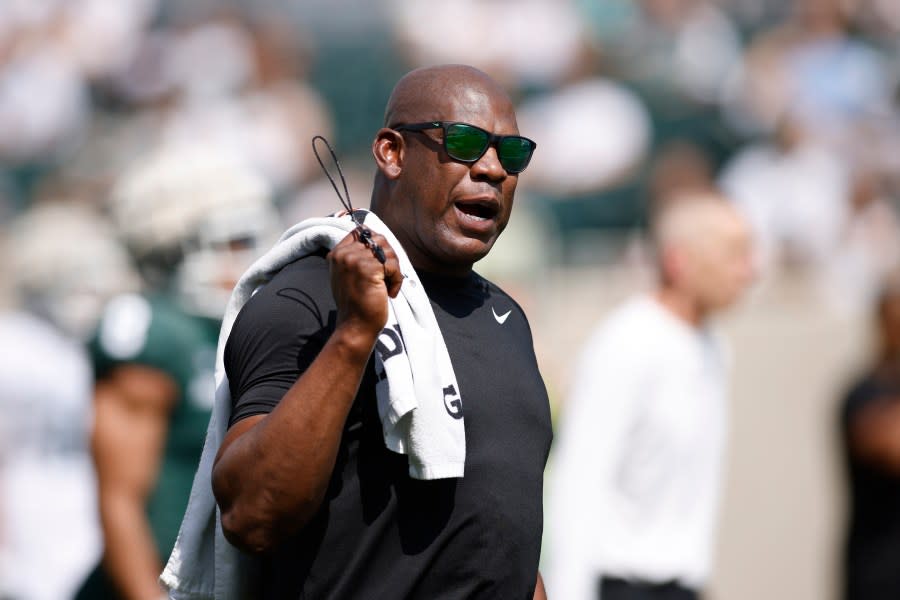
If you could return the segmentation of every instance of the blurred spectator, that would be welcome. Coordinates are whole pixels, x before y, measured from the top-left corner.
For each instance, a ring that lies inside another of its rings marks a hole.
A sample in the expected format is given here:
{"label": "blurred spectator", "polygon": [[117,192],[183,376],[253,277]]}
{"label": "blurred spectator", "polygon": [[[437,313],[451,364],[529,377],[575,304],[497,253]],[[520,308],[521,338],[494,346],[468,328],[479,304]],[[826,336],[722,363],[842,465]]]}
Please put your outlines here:
{"label": "blurred spectator", "polygon": [[0,162],[18,165],[59,159],[65,150],[70,150],[83,133],[91,114],[86,83],[72,58],[59,47],[54,47],[43,39],[23,37],[9,50],[5,60],[0,54]]}
{"label": "blurred spectator", "polygon": [[885,60],[872,46],[850,35],[848,14],[841,0],[796,0],[792,19],[757,36],[749,47],[733,104],[749,126],[771,133],[788,116],[818,142],[848,154],[866,147],[865,139],[858,139],[867,123],[886,122],[897,116],[894,95],[898,74],[891,73]]}
{"label": "blurred spectator", "polygon": [[59,42],[76,62],[84,76],[91,80],[101,80],[121,71],[129,65],[140,41],[142,32],[156,12],[158,0],[118,0],[114,3],[103,0],[67,0],[59,4],[57,25]]}
{"label": "blurred spectator", "polygon": [[566,242],[575,238],[576,231],[595,232],[600,228],[632,228],[641,224],[641,207],[637,185],[650,151],[652,135],[651,115],[639,97],[618,82],[604,77],[590,77],[577,80],[555,90],[534,95],[522,102],[519,112],[519,124],[540,140],[540,148],[529,167],[529,177],[523,180],[523,189],[530,191],[543,206],[548,233],[561,233],[562,255],[568,256],[578,249]]}
{"label": "blurred spectator", "polygon": [[888,195],[887,180],[881,172],[843,162],[838,154],[810,135],[800,123],[787,119],[781,124],[775,143],[749,144],[727,164],[720,175],[721,186],[750,220],[758,240],[762,270],[769,276],[783,267],[798,268],[812,275],[831,308],[852,313],[865,309],[872,300],[882,277],[900,261],[900,227],[895,208]]}
{"label": "blurred spectator", "polygon": [[851,181],[847,167],[832,151],[810,139],[795,121],[786,120],[782,123],[776,143],[762,143],[746,146],[724,168],[719,180],[723,190],[748,217],[757,238],[764,271],[785,263],[805,266],[820,267],[830,260],[847,220]]}
{"label": "blurred spectator", "polygon": [[675,139],[664,145],[655,156],[647,178],[648,193],[650,212],[657,210],[668,200],[675,198],[684,198],[686,193],[695,192],[712,191],[716,188],[713,175],[713,166],[709,157],[699,146],[688,140]]}
{"label": "blurred spectator", "polygon": [[601,78],[591,78],[565,86],[551,93],[537,96],[525,101],[518,110],[520,127],[541,141],[541,151],[536,153],[529,167],[528,184],[556,198],[562,199],[577,194],[609,188],[631,175],[646,156],[651,136],[649,116],[642,102],[631,92],[614,81]]}
{"label": "blurred spectator", "polygon": [[550,596],[574,600],[695,599],[710,575],[714,526],[717,513],[725,439],[728,360],[721,342],[710,328],[710,317],[737,301],[752,277],[749,229],[731,205],[708,193],[694,193],[690,197],[665,203],[654,224],[659,284],[653,292],[627,301],[594,331],[580,357],[569,401],[564,406],[553,465],[547,590]]}
{"label": "blurred spectator", "polygon": [[888,189],[883,178],[873,172],[860,171],[855,174],[852,184],[847,221],[827,266],[828,287],[824,290],[832,301],[832,305],[858,314],[869,310],[876,300],[885,277],[900,265],[900,223],[896,207],[887,194]]}
{"label": "blurred spectator", "polygon": [[712,156],[717,164],[731,151],[736,142],[733,134],[720,118],[719,104],[730,79],[729,74],[740,64],[742,55],[741,39],[731,17],[715,2],[707,0],[641,0],[637,2],[623,2],[619,0],[603,0],[599,2],[580,2],[580,6],[592,24],[596,47],[607,73],[633,89],[648,108],[652,119],[654,148],[674,139],[687,139],[699,145]]}
{"label": "blurred spectator", "polygon": [[900,272],[895,272],[886,281],[877,305],[876,315],[880,349],[875,361],[869,370],[852,388],[843,401],[841,409],[841,428],[849,480],[850,501],[849,524],[845,542],[844,566],[845,584],[843,598],[847,600],[886,600],[900,597],[900,507]]}
{"label": "blurred spectator", "polygon": [[421,0],[415,3],[392,0],[391,5],[396,18],[396,30],[401,43],[405,44],[411,64],[419,66],[447,63],[470,64],[489,72],[509,88],[545,88],[562,83],[580,69],[585,47],[584,30],[571,0],[457,0],[453,2],[438,0]]}
{"label": "blurred spectator", "polygon": [[[203,22],[174,36],[173,44],[167,51],[166,64],[177,97],[164,125],[163,138],[167,142],[186,143],[202,143],[234,153],[264,175],[276,194],[280,195],[318,174],[318,166],[311,151],[310,140],[315,134],[330,135],[331,126],[329,110],[315,90],[295,78],[299,46],[274,25],[262,25],[254,32],[237,20],[218,20]],[[220,66],[210,74],[210,65]]]}
{"label": "blurred spectator", "polygon": [[[533,132],[539,148],[521,191],[531,214],[519,224],[516,217],[486,267],[500,279],[514,277],[526,297],[533,285],[543,302],[557,301],[544,276],[569,276],[585,262],[620,267],[629,272],[647,263],[641,245],[624,246],[676,189],[698,190],[717,180],[751,220],[768,267],[783,276],[768,281],[793,285],[811,273],[828,307],[856,313],[877,295],[879,279],[898,261],[897,203],[900,199],[900,4],[895,0],[531,0],[434,1],[344,0],[337,11],[329,0],[288,3],[278,0],[0,0],[0,220],[10,220],[47,196],[98,204],[126,166],[161,143],[200,144],[236,155],[239,163],[262,174],[288,220],[331,212],[337,203],[310,152],[309,137],[322,132],[336,144],[354,190],[372,176],[359,170],[391,85],[408,68],[439,61],[478,63],[503,80],[519,106],[520,126]],[[81,298],[57,313],[75,321],[89,312]],[[354,203],[365,206],[365,194],[353,192]],[[566,386],[562,375],[550,388]]]}
{"label": "blurred spectator", "polygon": [[0,53],[0,161],[15,164],[55,161],[66,157],[82,139],[91,118],[89,83],[109,76],[128,65],[140,38],[140,33],[154,12],[156,0],[127,0],[111,3],[100,0],[72,0],[65,2],[50,1],[34,2],[27,8],[23,3],[11,2],[0,10]]}
{"label": "blurred spectator", "polygon": [[157,581],[163,562],[173,547],[203,445],[214,393],[213,369],[221,316],[233,285],[252,260],[273,243],[280,229],[265,181],[241,163],[196,146],[161,146],[122,174],[112,193],[111,211],[150,288],[145,295],[129,294],[118,296],[109,303],[90,346],[96,379],[93,448],[99,486],[99,504],[104,543],[103,561],[89,576],[76,597],[82,599],[155,598],[163,594]]}
{"label": "blurred spectator", "polygon": [[0,421],[0,597],[21,600],[56,600],[70,598],[100,552],[100,537],[96,511],[95,479],[87,446],[92,413],[90,364],[80,342],[97,321],[105,298],[136,287],[137,279],[124,249],[116,241],[112,227],[92,211],[71,203],[57,202],[36,207],[7,225],[2,258],[6,265],[3,274],[4,287],[11,284],[6,305],[0,308],[0,410],[4,416]]}
{"label": "blurred spectator", "polygon": [[[729,15],[720,8],[717,3],[706,0],[641,0],[629,3],[626,14],[616,31],[610,31],[607,25],[599,30],[597,42],[601,53],[608,54],[614,69],[622,71],[622,75],[648,91],[651,97],[660,99],[673,94],[691,102],[713,105],[717,103],[728,74],[740,60],[742,50],[739,35]],[[615,4],[607,0],[598,4]]]}

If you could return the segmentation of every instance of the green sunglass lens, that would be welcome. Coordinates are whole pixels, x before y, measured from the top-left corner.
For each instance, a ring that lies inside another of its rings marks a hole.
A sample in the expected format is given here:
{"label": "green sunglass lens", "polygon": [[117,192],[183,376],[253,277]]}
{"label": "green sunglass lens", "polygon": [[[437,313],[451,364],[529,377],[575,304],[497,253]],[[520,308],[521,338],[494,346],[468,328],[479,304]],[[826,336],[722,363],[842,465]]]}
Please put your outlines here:
{"label": "green sunglass lens", "polygon": [[488,137],[485,132],[473,127],[461,124],[455,124],[448,127],[445,134],[445,145],[448,153],[452,157],[458,160],[469,161],[475,160],[481,156],[485,149],[488,142]]}
{"label": "green sunglass lens", "polygon": [[501,163],[507,171],[514,172],[518,172],[524,169],[527,165],[530,159],[532,151],[532,144],[526,139],[518,137],[507,137],[502,140],[498,147],[498,155]]}

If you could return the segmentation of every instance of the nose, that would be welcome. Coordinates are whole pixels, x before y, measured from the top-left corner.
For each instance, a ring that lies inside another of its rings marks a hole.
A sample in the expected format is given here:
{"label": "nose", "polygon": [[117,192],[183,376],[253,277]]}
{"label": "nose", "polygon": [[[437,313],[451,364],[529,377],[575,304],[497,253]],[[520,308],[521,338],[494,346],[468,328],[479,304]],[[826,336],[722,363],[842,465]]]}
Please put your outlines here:
{"label": "nose", "polygon": [[499,160],[496,149],[492,144],[487,150],[476,162],[471,165],[470,170],[473,179],[478,180],[485,180],[498,182],[502,182],[508,175]]}

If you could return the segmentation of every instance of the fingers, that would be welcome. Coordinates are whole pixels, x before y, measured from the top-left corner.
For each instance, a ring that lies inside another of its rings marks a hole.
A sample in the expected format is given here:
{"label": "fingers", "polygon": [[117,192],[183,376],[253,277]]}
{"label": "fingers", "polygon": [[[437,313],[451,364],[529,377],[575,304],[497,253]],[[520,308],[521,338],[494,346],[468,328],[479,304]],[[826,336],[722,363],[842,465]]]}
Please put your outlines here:
{"label": "fingers", "polygon": [[[328,255],[332,291],[337,307],[338,324],[351,326],[375,336],[383,328],[388,316],[388,297],[397,297],[403,280],[396,253],[384,237],[370,232],[364,234],[355,229],[336,245]],[[370,244],[377,244],[384,253],[384,265],[376,256]],[[363,236],[369,240],[369,246],[363,242]]]}
{"label": "fingers", "polygon": [[377,241],[379,245],[384,252],[385,260],[383,267],[385,284],[386,284],[388,294],[391,298],[395,298],[399,293],[403,280],[403,275],[400,269],[399,262],[395,251],[387,242],[383,236],[378,235],[376,240],[373,235],[373,241]]}
{"label": "fingers", "polygon": [[403,276],[400,270],[399,263],[396,253],[383,235],[372,232],[370,232],[369,237],[372,247],[370,248],[376,260],[383,265],[382,269],[384,281],[390,297],[396,297],[402,284]]}
{"label": "fingers", "polygon": [[[362,274],[381,279],[385,284],[390,297],[396,297],[402,284],[403,278],[396,253],[384,236],[368,230],[367,234],[361,233],[359,229],[354,229],[332,250],[331,259],[341,256],[343,262],[353,262],[356,266],[357,272]],[[363,239],[364,235],[367,239],[369,244]]]}

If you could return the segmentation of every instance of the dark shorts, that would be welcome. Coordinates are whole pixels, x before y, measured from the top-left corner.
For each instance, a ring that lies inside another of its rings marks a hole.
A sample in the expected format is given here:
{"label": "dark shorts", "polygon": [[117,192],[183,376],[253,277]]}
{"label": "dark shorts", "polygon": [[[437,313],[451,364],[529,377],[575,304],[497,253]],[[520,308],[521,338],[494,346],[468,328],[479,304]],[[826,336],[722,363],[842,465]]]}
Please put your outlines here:
{"label": "dark shorts", "polygon": [[117,589],[101,565],[98,565],[87,577],[76,594],[74,600],[120,600],[121,597]]}
{"label": "dark shorts", "polygon": [[699,596],[696,591],[684,587],[676,582],[654,583],[627,580],[609,577],[603,577],[599,582],[598,586],[599,598],[603,600],[698,600]]}

